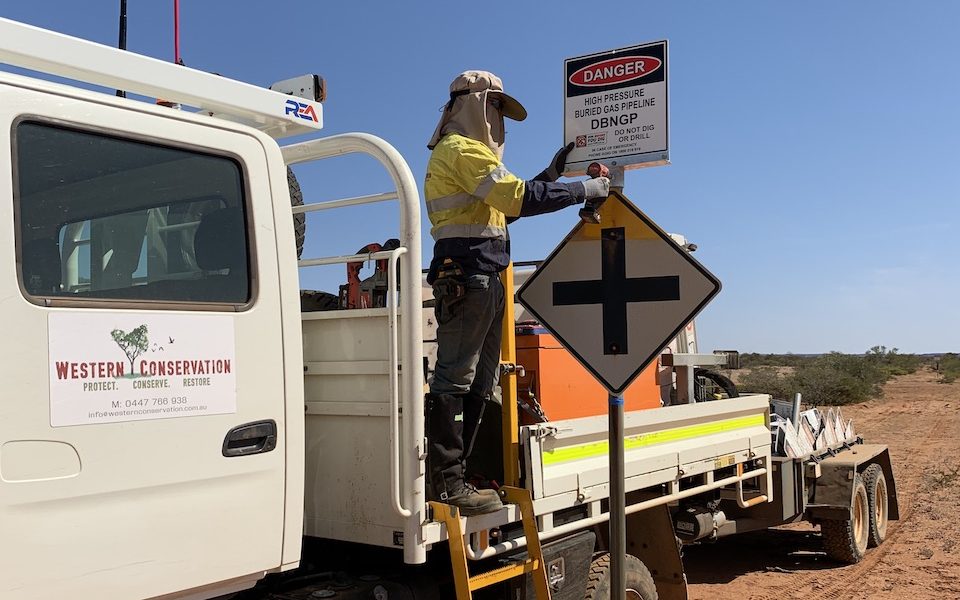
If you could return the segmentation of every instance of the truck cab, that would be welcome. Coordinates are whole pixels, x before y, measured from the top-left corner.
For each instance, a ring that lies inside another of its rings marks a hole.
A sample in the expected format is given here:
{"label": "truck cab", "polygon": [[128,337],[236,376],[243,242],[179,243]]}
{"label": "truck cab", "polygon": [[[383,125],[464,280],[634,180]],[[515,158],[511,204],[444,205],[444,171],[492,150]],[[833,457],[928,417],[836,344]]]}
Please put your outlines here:
{"label": "truck cab", "polygon": [[[4,598],[88,597],[105,589],[115,598],[153,597],[214,584],[221,590],[248,588],[266,572],[299,562],[302,522],[302,404],[302,376],[295,246],[283,160],[273,139],[251,127],[12,74],[0,74],[0,161],[5,165],[0,190],[4,197],[3,263],[5,358],[2,369],[9,385],[0,426],[0,530],[6,540],[24,540],[2,550]],[[4,43],[63,50],[64,41],[85,43],[4,21]]]}

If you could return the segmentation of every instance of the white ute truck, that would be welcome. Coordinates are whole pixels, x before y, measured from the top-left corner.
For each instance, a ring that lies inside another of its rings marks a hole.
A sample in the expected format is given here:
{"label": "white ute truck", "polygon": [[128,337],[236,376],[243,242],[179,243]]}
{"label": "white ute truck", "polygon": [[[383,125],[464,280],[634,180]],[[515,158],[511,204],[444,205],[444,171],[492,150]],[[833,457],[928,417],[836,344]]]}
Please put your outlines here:
{"label": "white ute truck", "polygon": [[[310,76],[265,89],[0,18],[0,63],[183,104],[184,111],[21,75],[0,73],[0,217],[0,282],[5,343],[0,346],[0,376],[5,382],[0,416],[0,598],[11,600],[406,598],[603,598],[609,595],[607,543],[606,417],[521,425],[517,417],[512,320],[503,355],[502,470],[506,507],[497,513],[464,519],[425,499],[423,408],[425,325],[433,312],[422,303],[420,198],[408,165],[391,146],[370,134],[344,134],[281,146],[277,140],[322,128],[322,81]],[[776,488],[821,474],[802,465],[774,482],[768,395],[757,395],[629,412],[624,425],[629,444],[626,456],[628,598],[686,598],[685,581],[672,521],[688,501],[704,507],[695,517],[710,530],[718,502],[740,507],[774,506]],[[343,207],[386,201],[399,202],[398,247],[360,255],[300,259],[303,212],[321,211],[329,228]],[[288,183],[289,166],[353,153],[370,154],[390,173],[395,191],[294,207],[300,190]],[[302,312],[298,269],[365,260],[388,261],[384,307]],[[852,508],[843,506],[844,478],[835,476],[832,488],[840,507],[821,506],[824,517],[849,520]],[[777,524],[790,516],[772,509],[766,523]]]}

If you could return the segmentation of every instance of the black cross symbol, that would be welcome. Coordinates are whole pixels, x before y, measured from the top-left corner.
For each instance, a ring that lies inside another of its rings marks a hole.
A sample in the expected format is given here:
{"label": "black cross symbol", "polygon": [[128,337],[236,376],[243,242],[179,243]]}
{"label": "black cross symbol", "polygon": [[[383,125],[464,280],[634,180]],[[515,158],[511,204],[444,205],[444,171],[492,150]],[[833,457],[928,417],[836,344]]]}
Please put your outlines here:
{"label": "black cross symbol", "polygon": [[600,280],[561,282],[553,282],[553,305],[558,306],[593,304],[602,304],[604,347],[604,355],[628,354],[627,333],[627,303],[634,302],[675,301],[680,299],[679,276],[668,276],[633,278],[626,278],[626,255],[625,232],[623,227],[601,229],[601,249],[602,271]]}

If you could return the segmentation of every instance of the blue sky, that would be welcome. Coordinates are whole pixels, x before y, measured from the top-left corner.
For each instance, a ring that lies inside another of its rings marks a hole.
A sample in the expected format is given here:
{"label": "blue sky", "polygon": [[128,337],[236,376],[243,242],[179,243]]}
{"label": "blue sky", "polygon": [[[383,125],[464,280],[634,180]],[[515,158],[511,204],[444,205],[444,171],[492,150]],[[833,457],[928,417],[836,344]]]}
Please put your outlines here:
{"label": "blue sky", "polygon": [[[702,349],[727,348],[765,352],[861,352],[878,343],[912,352],[960,351],[960,321],[951,310],[960,294],[960,203],[960,129],[958,76],[960,3],[931,2],[823,2],[551,2],[279,3],[242,0],[181,0],[181,52],[187,65],[260,85],[307,72],[320,73],[328,82],[324,134],[363,130],[388,140],[404,155],[419,182],[429,156],[425,144],[434,127],[451,78],[464,69],[488,69],[502,76],[506,89],[524,103],[531,116],[522,123],[508,123],[505,164],[521,177],[531,177],[543,168],[562,141],[562,70],[564,58],[666,38],[670,41],[671,166],[627,172],[625,194],[668,231],[682,233],[700,247],[695,256],[721,279],[725,289],[697,320]],[[117,0],[15,2],[0,3],[0,16],[112,45],[117,41]],[[387,204],[350,210],[341,216],[310,216],[307,255],[349,254],[367,243],[395,236],[396,210]],[[297,170],[309,199],[318,200],[385,191],[389,183],[370,159],[350,158]],[[159,58],[172,59],[172,0],[129,1],[129,50]],[[576,210],[520,221],[511,228],[515,261],[544,258],[577,221]],[[340,269],[304,274],[304,285],[334,291],[343,276]],[[425,221],[425,258],[432,247]]]}

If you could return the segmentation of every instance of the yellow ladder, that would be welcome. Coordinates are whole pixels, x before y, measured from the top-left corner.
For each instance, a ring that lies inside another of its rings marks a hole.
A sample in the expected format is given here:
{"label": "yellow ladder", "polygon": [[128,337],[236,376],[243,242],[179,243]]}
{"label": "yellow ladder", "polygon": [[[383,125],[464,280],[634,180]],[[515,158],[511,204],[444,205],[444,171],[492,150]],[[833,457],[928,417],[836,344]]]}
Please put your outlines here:
{"label": "yellow ladder", "polygon": [[524,561],[494,569],[470,577],[465,547],[465,539],[458,508],[438,502],[430,502],[435,520],[445,522],[456,591],[456,600],[472,600],[472,592],[530,572],[533,579],[537,600],[550,600],[550,594],[531,494],[527,489],[505,486],[500,488],[500,495],[506,503],[519,505],[528,549],[528,558]]}

